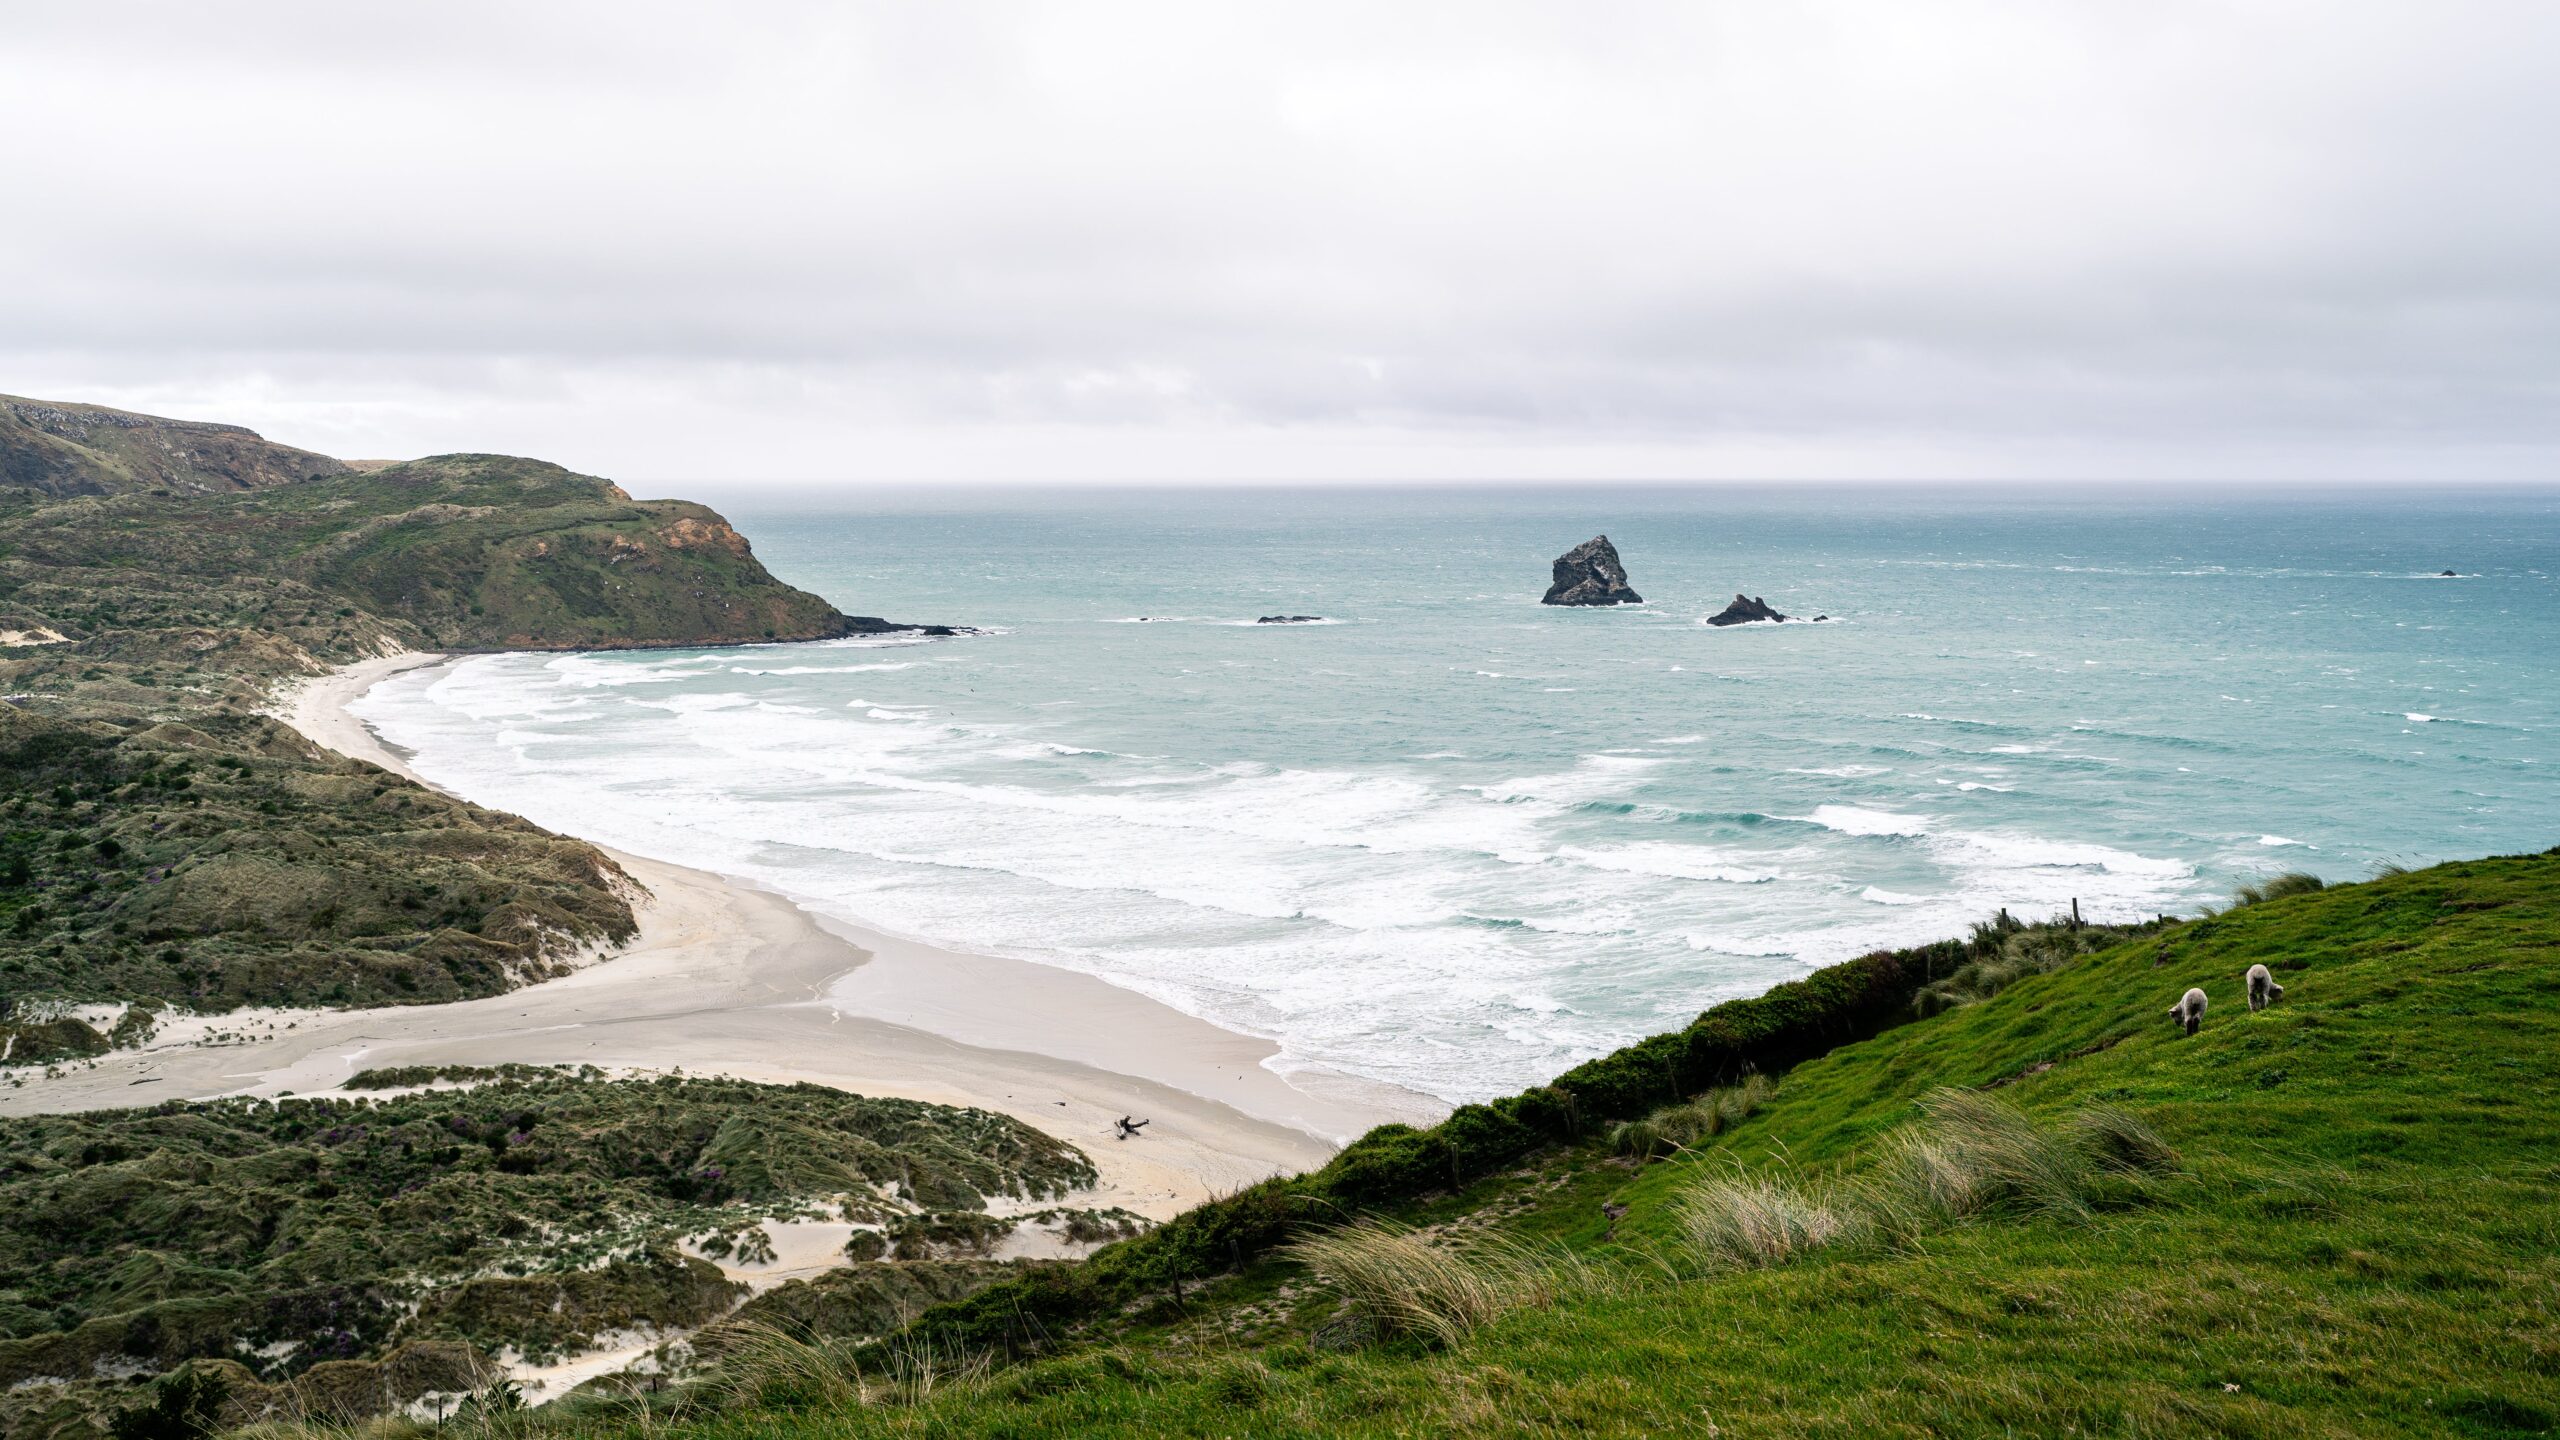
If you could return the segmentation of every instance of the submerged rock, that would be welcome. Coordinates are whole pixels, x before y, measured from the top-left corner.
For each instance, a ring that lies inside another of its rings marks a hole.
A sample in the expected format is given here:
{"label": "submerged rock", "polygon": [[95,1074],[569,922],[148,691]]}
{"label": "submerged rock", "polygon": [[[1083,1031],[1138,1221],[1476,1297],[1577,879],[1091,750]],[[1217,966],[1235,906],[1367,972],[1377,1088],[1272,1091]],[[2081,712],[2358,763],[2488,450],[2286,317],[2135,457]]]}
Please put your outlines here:
{"label": "submerged rock", "polygon": [[913,633],[929,636],[948,637],[984,633],[972,627],[888,621],[879,617],[847,616],[839,633],[844,636]]}
{"label": "submerged rock", "polygon": [[1759,622],[1785,622],[1789,617],[1773,609],[1762,599],[1737,593],[1733,601],[1723,611],[1707,620],[1710,625],[1723,626]]}
{"label": "submerged rock", "polygon": [[1625,569],[1615,548],[1604,534],[1574,548],[1553,562],[1553,583],[1540,602],[1548,605],[1595,606],[1643,603],[1642,597],[1628,586]]}
{"label": "submerged rock", "polygon": [[1262,625],[1319,623],[1324,617],[1308,615],[1271,615],[1259,617],[1255,623]]}

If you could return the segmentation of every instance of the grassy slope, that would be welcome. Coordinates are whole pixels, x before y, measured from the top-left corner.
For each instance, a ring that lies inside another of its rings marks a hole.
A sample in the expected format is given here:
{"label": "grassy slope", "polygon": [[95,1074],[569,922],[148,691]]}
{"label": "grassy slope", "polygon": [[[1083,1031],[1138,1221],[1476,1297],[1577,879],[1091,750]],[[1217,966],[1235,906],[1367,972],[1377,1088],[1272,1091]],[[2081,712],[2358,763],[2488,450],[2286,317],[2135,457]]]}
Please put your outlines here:
{"label": "grassy slope", "polygon": [[[1139,1313],[1115,1340],[946,1389],[926,1404],[729,1412],[698,1423],[701,1435],[1346,1435],[1715,1433],[1725,1435],[2516,1435],[2549,1433],[2560,1405],[2560,853],[2465,863],[2247,908],[2130,942],[1967,1006],[1796,1066],[1766,1109],[1692,1155],[1634,1172],[1595,1145],[1562,1151],[1405,1214],[1426,1222],[1499,1220],[1511,1233],[1568,1244],[1601,1264],[1601,1279],[1551,1306],[1520,1309],[1447,1351],[1396,1342],[1340,1349],[1316,1341],[1335,1301],[1287,1264],[1270,1262],[1187,1298],[1187,1313]],[[2083,1216],[1978,1220],[1906,1249],[1869,1246],[1753,1273],[1700,1274],[1678,1239],[1673,1200],[1698,1175],[1737,1165],[1815,1182],[1864,1167],[1882,1133],[1913,1118],[1917,1099],[1941,1086],[1994,1086],[2040,1114],[2106,1101],[2151,1121],[2183,1154],[2183,1173],[2145,1202]],[[2252,1017],[2239,997],[2242,970],[2265,960],[2289,988],[2281,1007]],[[2189,984],[2205,985],[2216,1006],[2199,1038],[2178,1037],[2163,1012]],[[1616,1243],[1603,1243],[1600,1202],[1628,1204]],[[553,1424],[614,1431],[600,1413]]]}

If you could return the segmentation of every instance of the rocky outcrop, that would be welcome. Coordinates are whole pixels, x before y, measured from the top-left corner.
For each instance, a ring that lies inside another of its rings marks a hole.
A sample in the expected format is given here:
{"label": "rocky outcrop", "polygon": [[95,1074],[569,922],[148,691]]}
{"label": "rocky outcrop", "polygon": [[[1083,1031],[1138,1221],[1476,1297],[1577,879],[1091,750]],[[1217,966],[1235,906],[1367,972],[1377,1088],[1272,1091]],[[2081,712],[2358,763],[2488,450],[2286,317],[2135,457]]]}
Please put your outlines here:
{"label": "rocky outcrop", "polygon": [[1602,606],[1643,603],[1642,597],[1629,586],[1625,569],[1614,546],[1604,534],[1571,549],[1553,562],[1552,584],[1540,603],[1565,606]]}
{"label": "rocky outcrop", "polygon": [[1269,615],[1260,617],[1254,622],[1259,625],[1304,624],[1320,622],[1324,617],[1308,615]]}
{"label": "rocky outcrop", "polygon": [[1733,601],[1722,611],[1706,620],[1709,625],[1724,626],[1760,622],[1784,622],[1790,618],[1771,607],[1762,599],[1737,593]]}
{"label": "rocky outcrop", "polygon": [[859,616],[845,616],[837,636],[875,635],[893,633],[911,633],[941,637],[984,633],[972,627],[888,621],[879,617]]}

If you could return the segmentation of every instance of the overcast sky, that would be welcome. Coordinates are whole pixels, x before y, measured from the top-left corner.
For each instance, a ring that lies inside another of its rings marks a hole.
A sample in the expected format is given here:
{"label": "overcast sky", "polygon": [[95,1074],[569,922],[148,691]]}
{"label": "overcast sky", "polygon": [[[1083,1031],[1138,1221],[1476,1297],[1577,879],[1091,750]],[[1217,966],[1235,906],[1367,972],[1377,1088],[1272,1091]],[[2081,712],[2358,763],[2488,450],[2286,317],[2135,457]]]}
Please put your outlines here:
{"label": "overcast sky", "polygon": [[1,3],[0,390],[246,423],[283,440],[351,457],[507,449],[630,480],[1959,477],[2560,478],[2560,5],[2541,0],[1685,3],[651,4]]}

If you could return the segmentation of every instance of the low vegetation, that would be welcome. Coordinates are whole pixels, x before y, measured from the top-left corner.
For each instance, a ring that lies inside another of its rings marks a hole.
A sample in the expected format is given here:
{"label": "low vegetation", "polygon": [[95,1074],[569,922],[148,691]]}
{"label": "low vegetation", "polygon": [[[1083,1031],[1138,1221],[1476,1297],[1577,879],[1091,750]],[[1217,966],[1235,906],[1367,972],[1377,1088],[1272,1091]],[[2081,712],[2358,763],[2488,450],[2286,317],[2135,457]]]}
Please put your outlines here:
{"label": "low vegetation", "polygon": [[627,942],[634,930],[627,879],[595,848],[321,751],[263,716],[215,713],[145,725],[0,707],[0,987],[28,1014],[0,1019],[17,1030],[13,1062],[30,1064],[104,1047],[72,1033],[41,1041],[22,1027],[43,1021],[45,1003],[118,1002],[217,1013],[248,1005],[411,1003],[483,996],[554,972],[581,952]]}
{"label": "low vegetation", "polygon": [[[466,1070],[401,1076],[434,1087],[406,1094],[170,1103],[140,1110],[10,1119],[0,1133],[0,1417],[62,1420],[98,1402],[96,1376],[216,1363],[234,1417],[361,1394],[365,1412],[420,1392],[480,1389],[503,1352],[540,1363],[579,1352],[610,1331],[689,1329],[729,1314],[745,1290],[705,1256],[753,1262],[739,1242],[770,1218],[889,1225],[918,1215],[980,1212],[990,1197],[1050,1201],[1093,1183],[1092,1164],[1074,1148],[994,1113],[804,1087],[682,1077],[625,1081],[512,1067],[501,1079]],[[864,1265],[815,1292],[772,1291],[756,1303],[801,1325],[844,1336],[875,1333],[996,1279],[1003,1265]],[[45,1386],[45,1377],[85,1377],[80,1385]]]}

